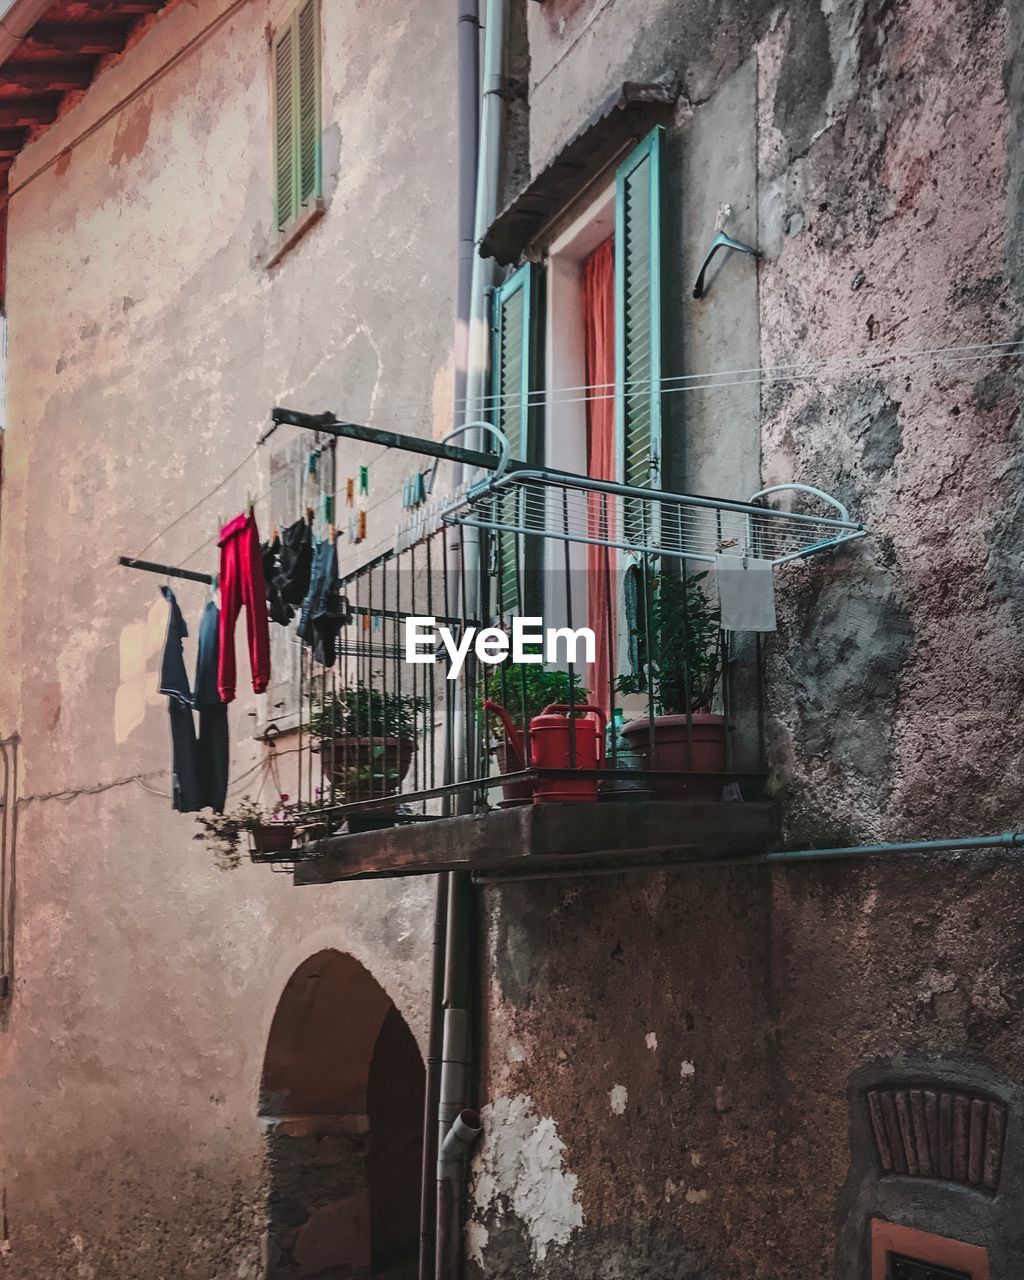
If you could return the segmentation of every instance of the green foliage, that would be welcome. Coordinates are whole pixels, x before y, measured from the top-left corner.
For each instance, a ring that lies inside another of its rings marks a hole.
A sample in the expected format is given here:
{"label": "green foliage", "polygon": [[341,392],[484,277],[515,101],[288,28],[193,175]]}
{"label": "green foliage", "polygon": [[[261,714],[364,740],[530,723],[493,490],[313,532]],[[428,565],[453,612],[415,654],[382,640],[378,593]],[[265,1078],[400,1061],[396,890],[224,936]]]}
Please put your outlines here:
{"label": "green foliage", "polygon": [[402,695],[360,682],[353,687],[328,694],[320,704],[315,706],[309,720],[303,727],[311,736],[326,740],[338,737],[391,737],[410,740],[417,736],[417,717],[430,705],[428,699],[411,695]]}
{"label": "green foliage", "polygon": [[249,797],[244,797],[234,809],[222,813],[196,814],[196,820],[202,829],[193,839],[206,841],[213,853],[216,865],[222,870],[231,870],[237,868],[241,860],[239,847],[243,834],[259,827],[270,820],[270,814]]}
{"label": "green foliage", "polygon": [[298,823],[307,813],[317,810],[319,806],[289,801],[289,796],[283,793],[274,809],[265,809],[248,796],[242,798],[234,809],[219,813],[198,813],[195,819],[202,829],[193,838],[207,843],[214,856],[215,863],[220,871],[237,869],[241,861],[240,844],[243,835],[268,825]]}
{"label": "green foliage", "polygon": [[[634,631],[640,655],[640,669],[617,679],[617,692],[627,694],[651,692],[655,714],[683,714],[696,712],[711,706],[721,673],[721,657],[719,612],[700,585],[708,576],[706,571],[682,579],[663,575],[653,581],[651,597],[648,601],[649,628],[645,628],[642,615]],[[649,629],[650,653],[645,652]]]}
{"label": "green foliage", "polygon": [[521,729],[548,704],[569,704],[572,689],[572,701],[577,704],[588,702],[590,691],[581,685],[579,674],[548,669],[539,663],[509,663],[487,668],[477,709],[479,723],[486,725],[491,716],[482,706],[483,700],[490,699],[505,706],[516,726]]}

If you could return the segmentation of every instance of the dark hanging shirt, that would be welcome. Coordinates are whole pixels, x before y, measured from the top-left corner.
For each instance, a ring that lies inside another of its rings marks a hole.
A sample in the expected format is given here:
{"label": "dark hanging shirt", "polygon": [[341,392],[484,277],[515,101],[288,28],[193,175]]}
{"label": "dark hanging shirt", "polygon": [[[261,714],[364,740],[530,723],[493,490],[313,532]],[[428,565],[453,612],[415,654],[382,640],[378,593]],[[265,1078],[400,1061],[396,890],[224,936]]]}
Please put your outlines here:
{"label": "dark hanging shirt", "polygon": [[202,807],[198,770],[197,744],[192,711],[192,698],[183,655],[183,642],[188,630],[173,592],[169,586],[161,586],[161,591],[168,603],[168,624],[161,663],[159,691],[168,697],[172,744],[172,807],[179,812],[193,812]]}

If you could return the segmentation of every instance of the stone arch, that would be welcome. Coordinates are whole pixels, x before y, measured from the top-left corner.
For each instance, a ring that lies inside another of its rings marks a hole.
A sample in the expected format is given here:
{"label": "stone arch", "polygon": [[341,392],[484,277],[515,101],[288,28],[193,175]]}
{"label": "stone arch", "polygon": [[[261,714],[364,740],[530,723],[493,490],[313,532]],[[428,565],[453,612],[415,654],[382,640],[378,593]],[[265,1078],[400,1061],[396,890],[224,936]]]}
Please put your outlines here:
{"label": "stone arch", "polygon": [[311,956],[298,967],[286,983],[271,1024],[262,1076],[260,1115],[267,1141],[269,1191],[267,1221],[267,1280],[294,1280],[315,1275],[320,1280],[367,1280],[371,1277],[405,1280],[416,1275],[424,1081],[424,1065],[415,1039],[393,1002],[371,973],[350,955],[327,949]]}

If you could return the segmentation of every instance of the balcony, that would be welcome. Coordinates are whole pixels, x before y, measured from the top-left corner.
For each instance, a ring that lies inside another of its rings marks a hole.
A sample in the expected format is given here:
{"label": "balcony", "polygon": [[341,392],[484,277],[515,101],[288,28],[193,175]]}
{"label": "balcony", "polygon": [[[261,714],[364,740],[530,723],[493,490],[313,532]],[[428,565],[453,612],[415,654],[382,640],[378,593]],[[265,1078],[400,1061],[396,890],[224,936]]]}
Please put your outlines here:
{"label": "balcony", "polygon": [[[757,856],[774,836],[774,806],[765,797],[764,635],[722,630],[712,566],[725,554],[757,559],[765,569],[863,535],[841,509],[826,516],[768,507],[769,490],[754,503],[732,503],[638,490],[541,472],[499,470],[488,480],[411,514],[391,550],[343,579],[337,662],[326,669],[304,651],[303,708],[298,737],[298,794],[279,825],[287,839],[260,840],[252,855],[306,884],[464,869],[483,877],[529,876]],[[567,633],[592,632],[591,649],[582,635],[574,650]],[[543,620],[550,633],[542,642],[531,619]],[[803,490],[814,502],[837,503],[814,490]]]}

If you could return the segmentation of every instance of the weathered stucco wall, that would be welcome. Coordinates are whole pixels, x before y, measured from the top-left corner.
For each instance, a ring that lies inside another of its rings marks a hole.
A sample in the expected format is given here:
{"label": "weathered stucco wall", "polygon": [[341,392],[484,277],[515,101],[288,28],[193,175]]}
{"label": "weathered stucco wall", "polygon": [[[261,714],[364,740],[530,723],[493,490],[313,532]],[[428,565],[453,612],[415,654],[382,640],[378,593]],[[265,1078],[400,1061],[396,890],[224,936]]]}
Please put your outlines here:
{"label": "weathered stucco wall", "polygon": [[[118,553],[138,553],[157,530],[200,499],[250,451],[275,402],[430,430],[434,379],[447,362],[451,339],[453,43],[428,2],[390,8],[326,0],[323,6],[326,215],[273,271],[265,268],[272,217],[268,4],[250,0],[122,108],[117,105],[214,19],[216,6],[178,5],[18,162],[10,217],[8,298],[10,354],[0,577],[0,732],[22,734],[17,876],[16,985],[0,1036],[4,1224],[0,1268],[22,1280],[64,1277],[255,1277],[265,1210],[258,1089],[267,1033],[286,979],[305,958],[326,947],[352,954],[373,973],[423,1043],[427,1016],[428,883],[365,885],[303,894],[264,867],[217,872],[190,816],[172,814],[167,798],[170,740],[165,701],[152,694],[165,614],[155,603],[160,579],[115,567]],[[149,555],[177,564],[209,537],[193,566],[215,568],[214,527],[267,485],[265,461],[251,465],[156,545]],[[244,674],[232,715],[234,795],[259,789],[259,755]],[[174,584],[190,626],[197,623],[205,588]],[[245,674],[243,623],[236,647]]]}
{"label": "weathered stucco wall", "polygon": [[[147,622],[157,583],[112,567],[238,462],[276,401],[427,430],[450,347],[452,32],[425,0],[402,11],[325,0],[327,215],[271,273],[266,6],[251,0],[153,87],[57,159],[60,150],[210,19],[204,9],[180,5],[18,164],[16,183],[55,159],[13,199],[10,244],[11,393],[0,564],[0,730],[24,735],[15,997],[0,1042],[7,1266],[17,1277],[256,1276],[265,1186],[256,1097],[265,1037],[286,978],[325,946],[353,953],[378,979],[423,1042],[429,886],[356,885],[301,893],[257,868],[221,875],[161,797],[169,755],[165,708],[146,702]],[[832,361],[808,377],[702,395],[669,416],[678,458],[696,488],[801,479],[836,491],[874,532],[844,554],[780,574],[780,631],[771,644],[772,784],[784,802],[787,838],[799,845],[1019,827],[1021,742],[1012,722],[1022,681],[1020,381],[999,361],[894,366],[847,377],[836,359],[1016,337],[1022,305],[1021,17],[1011,5],[896,0],[888,4],[654,4],[633,0],[552,0],[527,6],[530,164],[536,172],[620,82],[672,74],[684,90],[669,142],[681,169],[668,248],[683,369]],[[1020,1239],[1004,1227],[1021,1171],[990,1201],[899,1197],[861,1156],[864,1070],[990,1080],[1010,1099],[1019,1142],[1024,977],[1017,920],[1022,878],[1011,860],[965,856],[927,861],[703,872],[488,889],[484,894],[484,1141],[475,1163],[467,1246],[472,1276],[775,1280],[784,1273],[861,1280],[868,1216],[903,1214],[992,1246],[994,1275],[1024,1271]],[[730,262],[704,304],[689,298],[709,219],[725,199],[764,258]],[[245,497],[248,474],[158,545],[162,558],[181,560]],[[258,762],[241,702],[235,714],[236,777]],[[190,619],[204,593],[180,589]],[[383,462],[382,490],[407,468]]]}
{"label": "weathered stucco wall", "polygon": [[[692,488],[734,484],[752,459],[763,484],[800,480],[834,491],[873,532],[842,554],[779,572],[780,632],[770,640],[769,716],[772,780],[794,848],[1020,828],[1022,740],[1015,724],[1024,673],[1020,600],[1020,383],[1016,362],[984,359],[900,360],[858,374],[843,360],[1018,338],[1021,316],[1020,15],[998,4],[925,3],[687,6],[556,0],[530,8],[531,158],[536,172],[619,82],[672,75],[684,91],[668,140],[684,179],[670,178],[669,293],[685,371],[825,362],[794,377],[766,376],[749,404],[749,388],[692,396],[667,419]],[[994,1197],[879,1177],[864,1120],[866,1078],[990,1081],[1020,1125],[1022,967],[1015,907],[1022,876],[1011,858],[962,857],[641,877],[487,890],[486,1140],[475,1161],[469,1241],[472,1275],[749,1279],[796,1275],[858,1280],[867,1275],[868,1220],[875,1214],[990,1246],[993,1275],[1024,1271],[1024,1244],[1012,1222],[1016,1172]],[[737,258],[702,303],[690,298],[701,223],[729,198],[762,252],[755,291]],[[760,328],[756,360],[744,348],[752,308]],[[744,434],[743,409],[760,414],[755,440]],[[534,1191],[535,1170],[548,1170],[549,1196]],[[744,106],[751,61],[757,83]],[[746,174],[749,191],[724,190]]]}

